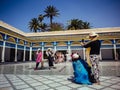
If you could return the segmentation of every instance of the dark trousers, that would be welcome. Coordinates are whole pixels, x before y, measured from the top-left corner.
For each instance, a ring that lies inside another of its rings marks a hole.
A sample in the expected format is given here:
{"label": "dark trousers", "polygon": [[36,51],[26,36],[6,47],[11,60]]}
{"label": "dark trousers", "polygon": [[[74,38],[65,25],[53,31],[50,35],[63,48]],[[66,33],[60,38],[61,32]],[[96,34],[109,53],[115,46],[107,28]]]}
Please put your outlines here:
{"label": "dark trousers", "polygon": [[54,66],[53,64],[54,58],[50,56],[48,58],[48,63],[49,67]]}
{"label": "dark trousers", "polygon": [[36,62],[36,70],[38,68],[39,64],[39,62]]}

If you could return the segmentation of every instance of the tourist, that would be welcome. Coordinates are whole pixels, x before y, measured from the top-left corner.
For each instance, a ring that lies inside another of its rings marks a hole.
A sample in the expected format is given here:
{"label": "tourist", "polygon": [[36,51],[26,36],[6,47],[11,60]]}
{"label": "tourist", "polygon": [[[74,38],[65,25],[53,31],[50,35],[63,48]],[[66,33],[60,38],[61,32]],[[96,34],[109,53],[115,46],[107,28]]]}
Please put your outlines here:
{"label": "tourist", "polygon": [[42,52],[39,48],[36,53],[37,58],[36,59],[36,68],[35,66],[34,70],[37,70],[40,62],[41,62],[41,67],[43,67],[42,58]]}
{"label": "tourist", "polygon": [[55,60],[54,61],[55,63],[59,63],[64,62],[64,60],[65,58],[63,53],[59,51],[56,51],[55,56]]}
{"label": "tourist", "polygon": [[54,68],[52,69],[56,69],[56,67],[54,67],[54,62],[53,64],[54,60],[54,53],[52,49],[50,48],[48,48],[46,52],[47,58],[48,56],[48,61],[49,69]]}
{"label": "tourist", "polygon": [[96,32],[91,32],[89,35],[90,42],[86,43],[81,42],[81,45],[85,48],[90,48],[90,52],[89,57],[92,65],[91,70],[92,68],[92,75],[94,76],[95,80],[94,84],[95,83],[96,84],[100,84],[99,75],[99,67],[98,66],[100,58],[99,56],[100,52],[100,48],[101,44],[99,39],[98,41],[98,34],[94,33]]}
{"label": "tourist", "polygon": [[75,75],[71,78],[67,80],[70,80],[75,83],[80,84],[84,84],[91,85],[92,84],[89,80],[89,78],[88,73],[83,64],[81,61],[83,59],[80,59],[80,56],[76,53],[75,52],[72,56],[72,62],[74,74]]}

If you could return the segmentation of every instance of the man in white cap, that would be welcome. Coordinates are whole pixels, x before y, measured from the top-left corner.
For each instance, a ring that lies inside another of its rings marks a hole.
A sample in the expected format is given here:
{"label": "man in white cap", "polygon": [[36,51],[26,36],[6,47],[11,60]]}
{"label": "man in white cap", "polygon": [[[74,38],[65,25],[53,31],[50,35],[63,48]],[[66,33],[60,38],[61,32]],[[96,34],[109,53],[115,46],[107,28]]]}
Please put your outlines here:
{"label": "man in white cap", "polygon": [[98,34],[94,33],[96,32],[91,32],[89,35],[90,42],[86,43],[86,44],[82,42],[81,41],[81,45],[85,48],[90,48],[90,53],[89,57],[92,65],[91,70],[92,68],[92,74],[94,75],[95,81],[96,84],[100,84],[99,77],[99,70],[98,65],[100,58],[99,56],[100,52],[101,43],[99,39],[98,41],[98,36],[99,38]]}

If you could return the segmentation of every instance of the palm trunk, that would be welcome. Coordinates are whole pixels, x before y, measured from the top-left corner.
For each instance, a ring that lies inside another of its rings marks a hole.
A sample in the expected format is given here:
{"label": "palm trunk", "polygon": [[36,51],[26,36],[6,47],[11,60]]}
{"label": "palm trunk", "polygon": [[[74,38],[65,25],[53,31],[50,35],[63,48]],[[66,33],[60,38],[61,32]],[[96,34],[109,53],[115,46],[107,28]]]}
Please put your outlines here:
{"label": "palm trunk", "polygon": [[51,15],[50,20],[50,26],[52,30],[52,19],[53,17]]}

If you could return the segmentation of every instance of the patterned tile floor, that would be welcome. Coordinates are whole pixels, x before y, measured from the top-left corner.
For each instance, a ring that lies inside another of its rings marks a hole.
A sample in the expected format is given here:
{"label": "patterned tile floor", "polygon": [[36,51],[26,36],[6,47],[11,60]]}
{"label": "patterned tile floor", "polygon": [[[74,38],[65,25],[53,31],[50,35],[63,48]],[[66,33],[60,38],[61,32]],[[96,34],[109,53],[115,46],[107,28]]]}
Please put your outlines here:
{"label": "patterned tile floor", "polygon": [[[24,63],[6,64],[1,64],[0,67],[0,90],[120,90],[120,62],[100,62],[100,68],[101,74],[100,78],[101,84],[99,85],[85,85],[75,84],[67,80],[72,74],[73,70],[72,69],[71,63],[67,62],[67,63],[56,64],[54,65],[58,68],[56,69],[52,69],[50,70],[46,67],[48,66],[46,62],[45,65],[44,63],[45,67],[44,69],[36,70],[34,71],[33,69],[35,65],[35,62],[27,62],[29,63]],[[58,71],[62,68],[63,68],[61,72]],[[66,66],[65,67],[65,68],[62,67]]]}

